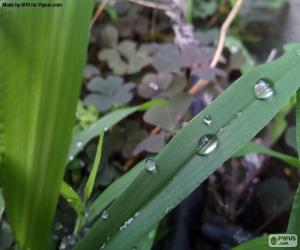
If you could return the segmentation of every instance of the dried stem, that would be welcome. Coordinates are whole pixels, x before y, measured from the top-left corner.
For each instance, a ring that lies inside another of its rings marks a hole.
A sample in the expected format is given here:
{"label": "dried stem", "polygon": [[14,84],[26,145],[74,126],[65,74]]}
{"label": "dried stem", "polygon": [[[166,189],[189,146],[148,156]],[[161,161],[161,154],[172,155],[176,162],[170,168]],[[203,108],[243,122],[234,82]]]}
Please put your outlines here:
{"label": "dried stem", "polygon": [[[216,66],[222,54],[223,49],[225,44],[226,35],[229,28],[233,21],[237,15],[244,0],[237,0],[234,6],[224,22],[221,27],[219,40],[217,48],[213,58],[210,64],[210,67],[213,68]],[[209,82],[209,81],[201,79],[190,89],[189,94],[194,95],[195,95],[201,91]]]}
{"label": "dried stem", "polygon": [[149,1],[141,0],[127,0],[130,2],[138,4],[143,6],[152,8],[161,10],[166,11],[168,11],[172,9],[173,7],[171,5],[161,4]]}
{"label": "dried stem", "polygon": [[96,21],[99,17],[103,11],[105,7],[109,1],[110,0],[103,0],[99,5],[99,6],[94,14],[92,18],[91,25],[92,27]]}

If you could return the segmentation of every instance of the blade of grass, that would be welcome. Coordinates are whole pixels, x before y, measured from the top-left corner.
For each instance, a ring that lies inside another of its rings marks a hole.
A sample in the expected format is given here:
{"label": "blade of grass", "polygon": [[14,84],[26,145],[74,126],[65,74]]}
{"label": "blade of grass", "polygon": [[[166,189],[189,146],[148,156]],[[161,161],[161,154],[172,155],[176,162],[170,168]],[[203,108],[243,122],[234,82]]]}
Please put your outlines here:
{"label": "blade of grass", "polygon": [[[4,157],[1,163],[4,194],[8,216],[14,232],[16,240],[24,249],[40,250],[44,248],[47,242],[59,194],[61,183],[66,165],[67,153],[71,137],[71,132],[75,119],[75,110],[80,90],[82,74],[85,59],[89,33],[89,25],[94,1],[65,0],[61,8],[0,8],[0,79],[1,119],[3,135],[3,141],[2,152]],[[38,0],[24,0],[23,3],[40,4]],[[11,0],[7,0],[6,3],[15,3]]]}
{"label": "blade of grass", "polygon": [[299,241],[300,235],[300,184],[299,184],[295,195],[291,213],[288,225],[287,232],[287,233],[296,234]]}
{"label": "blade of grass", "polygon": [[[69,151],[69,160],[74,158],[84,147],[88,142],[99,135],[101,131],[105,130],[110,128],[128,116],[138,111],[144,111],[154,106],[159,105],[166,105],[167,102],[164,100],[156,99],[142,104],[137,106],[115,110],[107,114],[101,118],[92,125],[86,129],[76,134],[72,141]],[[80,147],[77,146],[79,142],[80,143]]]}
{"label": "blade of grass", "polygon": [[[156,173],[150,173],[145,169],[140,173],[116,201],[107,209],[109,216],[104,220],[99,219],[86,236],[78,244],[74,249],[96,249],[103,244],[109,249],[124,249],[131,248],[136,240],[147,232],[212,173],[226,160],[253,138],[282,108],[295,93],[300,86],[299,78],[300,74],[298,67],[300,60],[297,50],[300,50],[300,45],[290,45],[287,52],[280,58],[270,63],[259,66],[246,73],[180,131],[154,159],[156,163]],[[218,147],[211,154],[204,156],[197,154],[198,140],[207,134],[218,134]],[[255,99],[254,87],[258,80],[266,77],[274,83],[274,95],[266,100]],[[206,126],[203,122],[203,116],[210,114],[213,120],[211,126]],[[225,127],[221,134],[217,132]]]}
{"label": "blade of grass", "polygon": [[96,155],[94,161],[91,172],[88,178],[86,185],[84,189],[84,204],[90,198],[94,185],[94,184],[100,163],[102,154],[102,150],[104,135],[105,132],[103,130],[100,134]]}
{"label": "blade of grass", "polygon": [[290,165],[295,167],[300,168],[300,163],[298,159],[298,158],[287,155],[270,149],[262,145],[257,144],[252,142],[249,142],[234,155],[236,157],[240,157],[248,154],[259,153],[265,154],[276,158]]}
{"label": "blade of grass", "polygon": [[81,214],[84,213],[84,205],[79,196],[73,188],[65,182],[63,181],[61,186],[60,193],[67,202],[73,207],[77,214]]}
{"label": "blade of grass", "polygon": [[267,250],[273,249],[268,245],[268,236],[262,236],[242,244],[238,246],[233,248],[232,250]]}
{"label": "blade of grass", "polygon": [[298,156],[300,159],[300,90],[297,91],[296,102],[296,140],[298,152]]}
{"label": "blade of grass", "polygon": [[134,167],[129,171],[121,177],[116,180],[99,195],[94,202],[93,202],[88,210],[88,214],[86,220],[87,224],[91,222],[106,208],[124,192],[128,186],[132,183],[135,178],[143,168],[143,163],[140,163]]}

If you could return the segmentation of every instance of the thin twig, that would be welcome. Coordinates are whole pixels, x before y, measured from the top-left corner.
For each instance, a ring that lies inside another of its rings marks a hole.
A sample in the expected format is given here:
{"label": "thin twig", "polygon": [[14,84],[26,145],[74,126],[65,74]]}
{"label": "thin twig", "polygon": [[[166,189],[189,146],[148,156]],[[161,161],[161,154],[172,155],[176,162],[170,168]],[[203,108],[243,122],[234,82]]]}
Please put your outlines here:
{"label": "thin twig", "polygon": [[168,11],[172,9],[173,7],[170,5],[162,4],[149,1],[143,0],[127,0],[130,2],[138,4],[143,6],[152,8],[161,10],[166,11]]}
{"label": "thin twig", "polygon": [[91,23],[91,26],[93,26],[96,21],[103,11],[105,7],[109,1],[110,0],[105,0],[101,1],[101,5],[100,3],[99,6],[96,11],[94,15],[93,16]]}
{"label": "thin twig", "polygon": [[[223,49],[225,44],[226,35],[229,28],[239,11],[242,4],[244,0],[237,0],[234,6],[224,22],[221,27],[219,40],[217,48],[213,58],[210,64],[210,67],[213,68],[216,66],[222,54]],[[209,81],[201,79],[190,89],[189,94],[194,95],[195,95],[205,87],[209,82]]]}

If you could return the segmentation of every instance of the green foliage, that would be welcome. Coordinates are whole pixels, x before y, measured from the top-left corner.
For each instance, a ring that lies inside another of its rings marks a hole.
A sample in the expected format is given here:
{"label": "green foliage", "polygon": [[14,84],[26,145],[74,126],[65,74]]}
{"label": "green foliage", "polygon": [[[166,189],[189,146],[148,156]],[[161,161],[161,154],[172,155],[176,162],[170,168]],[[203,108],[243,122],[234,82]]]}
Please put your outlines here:
{"label": "green foliage", "polygon": [[[75,111],[80,89],[80,81],[85,59],[93,1],[78,1],[66,0],[61,8],[45,8],[41,9],[31,8],[0,8],[0,47],[1,57],[0,61],[1,129],[1,147],[4,158],[1,163],[6,210],[15,235],[16,241],[25,249],[39,250],[44,249],[48,239],[63,177],[66,163],[68,149],[75,118]],[[23,1],[38,4],[39,0]],[[14,1],[5,1],[9,3]]]}
{"label": "green foliage", "polygon": [[[135,179],[116,201],[107,209],[109,215],[107,219],[97,221],[91,230],[79,243],[75,249],[96,249],[103,244],[109,249],[117,249],[121,244],[124,249],[132,247],[135,241],[148,231],[162,218],[191,192],[227,159],[243,146],[263,128],[289,100],[300,86],[299,82],[294,79],[299,79],[299,72],[296,66],[300,61],[297,51],[300,49],[300,45],[287,46],[288,52],[278,60],[258,67],[245,74],[179,132],[161,152],[154,158],[157,171],[150,174],[146,169],[142,170]],[[255,99],[254,86],[260,78],[270,79],[274,84],[274,95],[266,100]],[[197,153],[199,139],[206,134],[217,134],[218,145],[214,151],[208,155],[204,156]],[[204,115],[212,115],[213,122],[211,126],[207,126],[203,122]],[[109,235],[110,240],[106,241]]]}

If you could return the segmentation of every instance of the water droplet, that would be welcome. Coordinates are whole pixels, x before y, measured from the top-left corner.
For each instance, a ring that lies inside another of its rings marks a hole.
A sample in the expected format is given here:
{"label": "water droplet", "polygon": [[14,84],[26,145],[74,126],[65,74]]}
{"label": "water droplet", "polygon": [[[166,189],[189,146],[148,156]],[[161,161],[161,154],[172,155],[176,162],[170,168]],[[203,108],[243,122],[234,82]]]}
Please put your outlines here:
{"label": "water droplet", "polygon": [[67,244],[66,244],[65,240],[63,240],[60,245],[59,248],[59,250],[65,250],[67,248]]}
{"label": "water droplet", "polygon": [[218,143],[217,136],[213,134],[208,134],[201,137],[198,143],[198,147],[197,150],[200,155],[207,155],[214,151],[217,147]]}
{"label": "water droplet", "polygon": [[155,83],[154,82],[150,82],[149,85],[149,87],[155,91],[158,91],[159,90],[159,86]]}
{"label": "water droplet", "polygon": [[299,57],[300,55],[300,49],[297,49],[296,52]]}
{"label": "water droplet", "polygon": [[67,241],[68,245],[73,246],[76,244],[76,236],[74,235],[68,235],[67,237]]}
{"label": "water droplet", "polygon": [[109,215],[109,214],[107,210],[104,210],[102,213],[101,218],[103,219],[107,219]]}
{"label": "water droplet", "polygon": [[55,224],[55,230],[59,231],[59,230],[63,229],[63,227],[62,223],[59,222]]}
{"label": "water droplet", "polygon": [[104,128],[104,132],[107,132],[109,128],[105,126]]}
{"label": "water droplet", "polygon": [[78,141],[76,144],[77,149],[78,148],[81,148],[83,144],[81,141]]}
{"label": "water droplet", "polygon": [[104,243],[103,243],[100,248],[99,250],[101,250],[105,248],[106,244]]}
{"label": "water droplet", "polygon": [[72,155],[70,156],[69,157],[69,161],[73,161],[74,160],[74,156]]}
{"label": "water droplet", "polygon": [[242,115],[242,111],[238,111],[236,115],[237,118],[241,116]]}
{"label": "water droplet", "polygon": [[204,124],[210,126],[212,122],[212,119],[210,115],[205,115],[203,119]]}
{"label": "water droplet", "polygon": [[273,87],[273,83],[268,80],[264,79],[259,79],[261,80],[258,80],[254,87],[255,93],[256,98],[259,99],[267,99],[271,97],[274,93]]}
{"label": "water droplet", "polygon": [[167,207],[165,210],[165,214],[167,214],[171,211],[173,207]]}
{"label": "water droplet", "polygon": [[156,170],[156,164],[154,159],[149,159],[151,158],[145,160],[145,167],[147,171],[151,172],[155,172]]}

